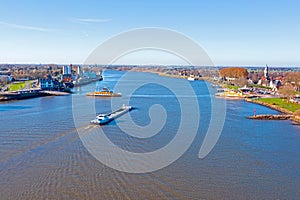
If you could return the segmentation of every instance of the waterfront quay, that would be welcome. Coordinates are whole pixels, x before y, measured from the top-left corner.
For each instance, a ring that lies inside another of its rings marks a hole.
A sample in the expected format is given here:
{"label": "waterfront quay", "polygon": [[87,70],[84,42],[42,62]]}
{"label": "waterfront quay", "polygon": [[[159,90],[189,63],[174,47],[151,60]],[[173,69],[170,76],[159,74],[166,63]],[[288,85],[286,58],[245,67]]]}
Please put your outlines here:
{"label": "waterfront quay", "polygon": [[249,116],[246,118],[250,119],[265,120],[288,120],[292,118],[294,116],[292,115],[283,115],[285,114],[276,115],[266,114],[262,114],[264,115],[259,115]]}
{"label": "waterfront quay", "polygon": [[57,96],[66,95],[70,94],[70,93],[58,91],[50,91],[39,89],[23,89],[25,90],[20,90],[9,92],[4,92],[0,93],[0,101],[18,100],[32,98],[36,97],[49,96]]}

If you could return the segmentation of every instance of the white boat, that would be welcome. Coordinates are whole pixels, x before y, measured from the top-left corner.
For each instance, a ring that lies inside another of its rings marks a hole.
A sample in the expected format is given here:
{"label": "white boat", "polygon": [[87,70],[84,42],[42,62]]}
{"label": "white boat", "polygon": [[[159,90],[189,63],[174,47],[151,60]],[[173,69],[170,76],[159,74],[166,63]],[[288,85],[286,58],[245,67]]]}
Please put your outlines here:
{"label": "white boat", "polygon": [[195,79],[195,77],[193,76],[189,76],[187,79],[187,80],[192,81],[196,80]]}
{"label": "white boat", "polygon": [[92,119],[90,123],[95,124],[97,124],[101,125],[106,124],[117,118],[126,113],[130,111],[131,109],[132,111],[132,106],[129,106],[123,105],[121,108],[108,114],[99,114],[95,117],[97,118],[93,120]]}
{"label": "white boat", "polygon": [[237,91],[229,90],[231,91],[226,91],[218,93],[216,93],[217,98],[218,97],[231,98],[243,98],[248,97],[244,94],[242,93],[244,92],[239,91],[235,92]]}

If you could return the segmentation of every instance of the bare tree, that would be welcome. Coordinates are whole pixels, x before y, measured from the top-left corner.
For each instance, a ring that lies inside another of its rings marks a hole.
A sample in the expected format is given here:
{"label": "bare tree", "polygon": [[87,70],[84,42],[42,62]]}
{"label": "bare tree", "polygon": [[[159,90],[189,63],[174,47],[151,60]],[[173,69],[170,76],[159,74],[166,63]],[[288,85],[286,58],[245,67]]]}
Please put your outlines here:
{"label": "bare tree", "polygon": [[289,99],[290,98],[294,96],[295,92],[294,88],[290,85],[286,85],[282,87],[281,87],[279,91],[284,97]]}
{"label": "bare tree", "polygon": [[287,82],[293,85],[294,87],[295,85],[295,88],[298,92],[300,89],[300,72],[289,72],[286,76],[285,78]]}
{"label": "bare tree", "polygon": [[238,85],[236,86],[242,87],[246,85],[247,86],[248,86],[248,82],[246,78],[239,78],[234,81],[235,85]]}

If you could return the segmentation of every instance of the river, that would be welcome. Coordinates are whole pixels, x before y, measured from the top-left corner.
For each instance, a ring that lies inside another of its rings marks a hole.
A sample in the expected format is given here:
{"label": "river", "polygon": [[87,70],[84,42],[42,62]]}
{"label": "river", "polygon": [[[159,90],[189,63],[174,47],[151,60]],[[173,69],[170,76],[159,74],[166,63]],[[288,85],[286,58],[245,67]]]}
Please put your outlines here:
{"label": "river", "polygon": [[[95,113],[88,113],[80,118],[80,128],[74,121],[74,111],[81,106],[73,103],[75,98],[82,100],[82,105],[86,103],[94,105],[96,112],[111,112],[111,99],[88,97],[84,94],[93,91],[98,83],[99,87],[105,86],[113,89],[120,79],[126,72],[106,70],[103,74],[104,80],[74,89],[74,94],[69,96],[44,97],[10,102],[1,102],[0,107],[0,192],[1,199],[300,199],[300,127],[293,125],[291,121],[262,121],[250,120],[245,117],[252,114],[255,108],[258,114],[266,113],[270,114],[278,112],[268,108],[238,100],[216,99],[226,104],[226,119],[220,137],[213,149],[205,158],[199,160],[198,153],[210,124],[211,111],[210,98],[215,98],[208,93],[210,85],[202,81],[195,81],[186,83],[192,87],[199,104],[200,114],[199,127],[191,144],[179,159],[160,169],[144,173],[129,173],[111,168],[91,155],[84,145],[77,132],[92,129],[88,121],[95,117]],[[128,126],[129,131],[134,128],[123,118],[102,127],[107,137],[115,144],[124,150],[137,153],[151,152],[164,147],[174,138],[179,127],[182,114],[179,100],[168,88],[150,81],[158,78],[168,85],[174,85],[180,88],[186,80],[159,77],[155,74],[135,72],[135,77],[140,80],[149,80],[149,84],[141,86],[130,96],[115,97],[114,101],[118,104],[128,101],[136,108],[126,116],[131,116],[134,123],[140,126],[146,126],[152,122],[148,112],[152,105],[161,105],[166,111],[167,116],[164,125],[157,135],[149,138],[137,138],[129,136],[120,129],[119,125]],[[110,149],[103,149],[103,154],[111,155]],[[131,85],[136,83],[127,80],[124,87]],[[185,133],[188,138],[191,130],[185,129]],[[144,163],[149,166],[154,163]]]}

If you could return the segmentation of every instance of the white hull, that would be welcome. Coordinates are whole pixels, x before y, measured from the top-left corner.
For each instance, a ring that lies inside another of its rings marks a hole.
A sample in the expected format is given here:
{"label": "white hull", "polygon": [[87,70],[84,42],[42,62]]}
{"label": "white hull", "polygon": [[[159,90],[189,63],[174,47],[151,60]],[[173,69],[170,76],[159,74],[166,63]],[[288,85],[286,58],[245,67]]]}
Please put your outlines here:
{"label": "white hull", "polygon": [[103,125],[108,123],[124,114],[128,112],[132,109],[132,106],[127,106],[123,105],[121,108],[111,113],[107,114],[101,114],[97,115],[96,119],[90,121],[92,122],[89,123]]}

